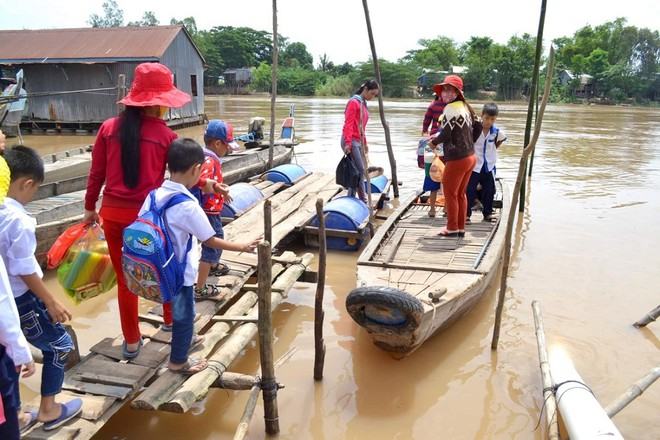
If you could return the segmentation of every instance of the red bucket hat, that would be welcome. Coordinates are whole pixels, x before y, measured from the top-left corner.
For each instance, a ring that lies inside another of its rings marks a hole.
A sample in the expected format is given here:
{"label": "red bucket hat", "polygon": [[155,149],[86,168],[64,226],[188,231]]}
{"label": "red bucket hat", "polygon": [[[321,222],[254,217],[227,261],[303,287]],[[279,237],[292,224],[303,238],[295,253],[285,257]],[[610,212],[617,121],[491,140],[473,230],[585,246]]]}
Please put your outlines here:
{"label": "red bucket hat", "polygon": [[191,101],[191,97],[186,93],[179,90],[173,85],[173,74],[165,65],[158,63],[142,63],[135,68],[134,79],[130,90],[127,96],[120,100],[119,103],[130,106],[144,107],[149,106],[159,106],[175,108],[180,107]]}
{"label": "red bucket hat", "polygon": [[444,79],[442,83],[436,84],[433,86],[433,90],[439,97],[444,85],[450,85],[454,87],[458,90],[460,96],[463,97],[463,81],[460,76],[456,75],[447,75]]}

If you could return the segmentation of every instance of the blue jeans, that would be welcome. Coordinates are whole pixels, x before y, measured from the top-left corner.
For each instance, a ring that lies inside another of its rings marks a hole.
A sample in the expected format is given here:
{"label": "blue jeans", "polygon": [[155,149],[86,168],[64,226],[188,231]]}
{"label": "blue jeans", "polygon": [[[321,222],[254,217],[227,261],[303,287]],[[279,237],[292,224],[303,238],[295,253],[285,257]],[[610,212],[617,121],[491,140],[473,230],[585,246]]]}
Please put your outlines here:
{"label": "blue jeans", "polygon": [[[366,202],[367,200],[366,196],[364,183],[365,165],[363,161],[362,154],[362,149],[361,145],[357,140],[353,140],[351,144],[351,157],[356,167],[359,171],[361,176],[360,183],[357,188],[348,188],[348,196],[355,197],[357,192],[357,197]],[[345,149],[345,142],[342,137],[341,144],[342,149]]]}
{"label": "blue jeans", "polygon": [[17,412],[20,407],[19,388],[19,374],[17,373],[13,362],[7,354],[4,346],[0,345],[0,398],[2,398],[6,422],[0,425],[0,439],[15,440],[20,439]]}
{"label": "blue jeans", "polygon": [[172,315],[173,323],[171,345],[170,361],[175,364],[180,364],[186,362],[193,337],[194,327],[195,306],[193,286],[183,286],[175,296],[172,301]]}
{"label": "blue jeans", "polygon": [[[200,261],[211,264],[212,265],[218,263],[222,254],[222,250],[212,248],[202,245],[202,249]],[[215,237],[222,239],[224,239],[224,234],[221,216],[219,215],[207,215],[207,216],[211,225],[215,231]]]}
{"label": "blue jeans", "polygon": [[496,190],[494,170],[490,172],[486,171],[484,166],[480,173],[472,171],[466,192],[467,198],[467,217],[469,218],[472,213],[472,207],[474,204],[477,197],[477,187],[480,182],[482,187],[480,197],[483,208],[483,215],[488,216],[493,214],[493,202]]}
{"label": "blue jeans", "polygon": [[72,339],[61,324],[52,322],[51,318],[43,302],[30,291],[15,299],[20,317],[22,330],[28,342],[40,350],[43,355],[43,365],[41,383],[41,396],[54,396],[61,391],[64,378],[64,369],[68,355],[74,348]]}

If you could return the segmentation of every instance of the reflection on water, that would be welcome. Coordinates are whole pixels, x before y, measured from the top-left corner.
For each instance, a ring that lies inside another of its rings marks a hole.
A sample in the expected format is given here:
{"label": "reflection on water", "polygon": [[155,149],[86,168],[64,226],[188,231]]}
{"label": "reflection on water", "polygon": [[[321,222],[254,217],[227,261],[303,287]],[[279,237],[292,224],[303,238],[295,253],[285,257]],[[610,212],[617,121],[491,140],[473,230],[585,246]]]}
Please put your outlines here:
{"label": "reflection on water", "polygon": [[[533,180],[529,186],[527,213],[518,220],[499,353],[491,353],[490,342],[496,287],[468,315],[442,334],[431,339],[411,357],[397,362],[373,346],[366,334],[355,326],[344,310],[345,295],[355,286],[355,254],[330,252],[325,307],[325,340],[327,348],[324,382],[313,382],[313,287],[299,285],[275,314],[276,358],[287,358],[277,370],[278,380],[287,386],[279,395],[282,439],[541,439],[541,431],[534,431],[541,405],[541,388],[530,304],[534,298],[542,302],[548,342],[563,344],[573,356],[577,367],[604,405],[659,362],[660,344],[657,324],[640,332],[629,325],[657,304],[660,260],[660,196],[660,148],[654,140],[660,135],[660,110],[617,107],[549,106],[536,155]],[[125,407],[96,437],[100,439],[218,439],[231,438],[248,394],[215,390],[189,415],[136,412]],[[295,160],[308,169],[332,172],[341,154],[338,145],[345,99],[278,99],[278,122],[288,114],[289,104],[296,104],[297,134],[307,142],[297,147]],[[387,102],[387,112],[404,196],[421,186],[422,175],[416,166],[415,150],[426,102]],[[73,308],[83,350],[99,338],[119,333],[115,300],[109,294]],[[657,416],[660,405],[660,386],[654,386],[614,420],[627,438],[660,439]],[[206,108],[210,117],[222,117],[234,123],[237,134],[245,131],[251,116],[269,117],[267,97],[208,98]],[[517,168],[523,134],[526,106],[503,104],[499,121],[510,139],[501,149],[498,174],[510,178]],[[387,158],[376,106],[373,102],[368,132],[371,162],[387,167]],[[25,142],[47,152],[94,141],[86,137],[27,137]],[[230,370],[253,374],[258,372],[258,353],[253,343]],[[250,428],[250,439],[264,438],[261,406]],[[179,131],[201,141],[201,127]],[[38,380],[31,380],[25,393],[38,389]]]}

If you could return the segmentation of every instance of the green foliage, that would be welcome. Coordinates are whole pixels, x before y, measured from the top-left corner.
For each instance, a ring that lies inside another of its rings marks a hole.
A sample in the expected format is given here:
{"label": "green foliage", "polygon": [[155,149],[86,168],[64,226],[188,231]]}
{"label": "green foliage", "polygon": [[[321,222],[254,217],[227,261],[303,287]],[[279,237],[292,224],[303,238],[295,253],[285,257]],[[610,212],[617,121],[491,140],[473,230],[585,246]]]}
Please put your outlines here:
{"label": "green foliage", "polygon": [[342,97],[350,96],[356,89],[353,75],[348,74],[334,77],[328,77],[325,82],[318,87],[316,91],[316,95],[321,96],[344,96]]}
{"label": "green foliage", "polygon": [[[411,64],[394,63],[383,59],[379,59],[379,64],[381,73],[383,96],[390,97],[410,97],[414,96],[414,87],[417,76],[421,73],[421,69]],[[356,87],[363,82],[368,79],[374,78],[374,70],[372,61],[368,61],[357,66]]]}
{"label": "green foliage", "polygon": [[417,42],[423,49],[409,50],[402,61],[415,64],[417,67],[437,70],[448,70],[453,65],[458,63],[459,57],[458,51],[455,42],[450,38],[441,36],[434,39],[422,39]]}
{"label": "green foliage", "polygon": [[190,16],[178,21],[175,17],[170,20],[170,25],[183,25],[191,36],[194,38],[197,36],[198,32],[196,22],[194,17]]}
{"label": "green foliage", "polygon": [[524,34],[521,36],[515,36],[511,37],[506,46],[498,48],[494,57],[493,68],[497,70],[497,86],[498,98],[506,100],[519,99],[528,94],[533,70],[536,40],[536,38],[528,34]]}
{"label": "green foliage", "polygon": [[283,52],[281,54],[281,65],[288,67],[300,67],[304,69],[313,69],[313,57],[307,50],[305,44],[298,42],[294,42],[287,45]]}
{"label": "green foliage", "polygon": [[299,67],[293,68],[284,68],[278,71],[278,93],[293,95],[312,96],[321,84],[321,73]]}
{"label": "green foliage", "polygon": [[257,68],[253,70],[253,80],[252,84],[253,88],[257,91],[264,92],[271,92],[272,76],[272,70],[270,65],[266,62],[262,62]]}
{"label": "green foliage", "polygon": [[466,92],[471,92],[483,89],[493,89],[496,82],[496,73],[493,67],[500,46],[494,44],[492,39],[488,37],[471,37],[471,39],[461,47],[461,62],[468,68],[467,72],[464,76],[465,88]]}
{"label": "green foliage", "polygon": [[91,14],[87,22],[93,27],[116,27],[123,26],[124,21],[123,10],[119,8],[116,0],[108,0],[102,4],[103,11],[103,15]]}
{"label": "green foliage", "polygon": [[128,23],[127,26],[159,26],[159,21],[156,17],[154,11],[145,11],[141,20],[136,21]]}

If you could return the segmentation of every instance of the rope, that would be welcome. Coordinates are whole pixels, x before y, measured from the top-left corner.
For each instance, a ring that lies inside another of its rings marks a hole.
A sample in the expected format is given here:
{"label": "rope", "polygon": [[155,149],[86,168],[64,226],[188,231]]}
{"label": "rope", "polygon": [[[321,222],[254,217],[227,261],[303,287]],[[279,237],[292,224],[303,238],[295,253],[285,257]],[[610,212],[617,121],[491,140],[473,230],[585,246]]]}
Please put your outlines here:
{"label": "rope", "polygon": [[[557,407],[554,414],[551,415],[550,419],[551,423],[555,418],[557,414],[559,402],[563,396],[565,394],[569,391],[575,389],[583,389],[590,392],[595,398],[595,395],[589,386],[584,383],[580,381],[574,380],[567,380],[549,387],[544,387],[542,390],[544,395],[548,391],[552,392],[544,400],[539,416],[537,423],[533,431],[536,431],[539,427],[541,423],[542,415],[545,409],[546,405],[548,401],[551,397],[555,396],[557,400]],[[559,397],[556,396],[558,389],[562,386],[569,383],[575,383],[582,386],[577,386],[569,388],[563,391]]]}

